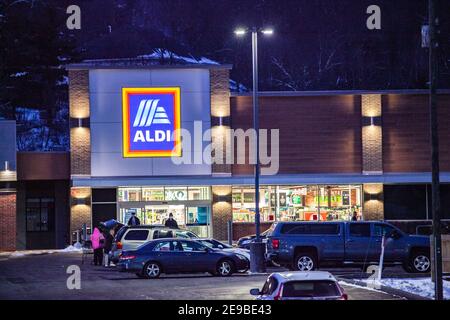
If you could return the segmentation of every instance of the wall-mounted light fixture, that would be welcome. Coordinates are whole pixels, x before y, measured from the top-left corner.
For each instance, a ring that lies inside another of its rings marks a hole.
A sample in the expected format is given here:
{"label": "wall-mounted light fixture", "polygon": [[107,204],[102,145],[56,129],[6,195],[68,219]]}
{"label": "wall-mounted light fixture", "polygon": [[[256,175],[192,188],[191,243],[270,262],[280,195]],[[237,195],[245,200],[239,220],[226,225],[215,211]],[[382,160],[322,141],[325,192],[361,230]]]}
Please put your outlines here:
{"label": "wall-mounted light fixture", "polygon": [[90,123],[89,118],[70,118],[70,126],[73,128],[88,128],[90,127]]}
{"label": "wall-mounted light fixture", "polygon": [[381,126],[381,116],[366,116],[362,117],[362,125],[365,126]]}
{"label": "wall-mounted light fixture", "polygon": [[226,202],[228,201],[228,197],[224,195],[219,195],[221,196],[217,196],[217,202]]}
{"label": "wall-mounted light fixture", "polygon": [[74,198],[73,201],[73,205],[87,205],[89,202],[89,198],[87,197],[83,198]]}
{"label": "wall-mounted light fixture", "polygon": [[221,126],[219,127],[226,126],[230,126],[230,117],[228,116],[219,116],[217,117],[212,117],[212,126]]}

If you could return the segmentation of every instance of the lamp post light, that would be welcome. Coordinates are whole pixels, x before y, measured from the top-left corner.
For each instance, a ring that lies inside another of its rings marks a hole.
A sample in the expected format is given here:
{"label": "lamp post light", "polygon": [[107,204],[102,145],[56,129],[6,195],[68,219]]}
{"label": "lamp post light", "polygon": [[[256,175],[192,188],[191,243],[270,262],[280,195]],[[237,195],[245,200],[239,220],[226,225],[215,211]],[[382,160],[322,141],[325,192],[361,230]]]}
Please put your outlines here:
{"label": "lamp post light", "polygon": [[[259,204],[260,200],[259,187],[260,167],[259,144],[259,116],[258,93],[258,33],[261,32],[264,36],[269,36],[273,34],[273,29],[265,28],[267,29],[259,29],[255,27],[251,28],[252,39],[252,51],[253,95],[253,125],[256,135],[256,146],[255,183],[255,230],[256,238],[250,247],[250,271],[253,273],[258,273],[265,272],[265,260],[264,256],[265,250],[265,244],[261,241],[260,230],[260,215]],[[235,29],[236,36],[240,37],[245,36],[249,29],[242,28]]]}

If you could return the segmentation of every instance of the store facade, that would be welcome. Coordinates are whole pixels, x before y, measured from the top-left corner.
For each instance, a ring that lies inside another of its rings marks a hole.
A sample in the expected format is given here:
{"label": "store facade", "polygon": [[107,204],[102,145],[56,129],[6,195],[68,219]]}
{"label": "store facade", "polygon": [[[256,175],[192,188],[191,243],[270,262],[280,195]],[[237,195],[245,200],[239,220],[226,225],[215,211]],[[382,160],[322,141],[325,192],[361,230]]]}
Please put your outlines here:
{"label": "store facade", "polygon": [[[246,130],[252,127],[251,94],[230,94],[229,85],[229,65],[162,65],[139,61],[97,60],[68,66],[71,126],[71,232],[86,224],[93,227],[101,221],[114,218],[125,224],[133,212],[146,224],[162,224],[171,212],[181,226],[204,236],[227,240],[230,220],[234,239],[254,232],[254,213],[253,164],[238,162],[235,152],[231,163],[210,161],[216,147],[229,145],[229,130]],[[267,229],[274,221],[349,221],[355,212],[360,220],[384,219],[397,220],[396,212],[402,204],[393,204],[390,196],[403,186],[426,186],[430,183],[426,91],[331,91],[325,92],[262,92],[260,99],[260,126],[267,131],[279,129],[278,151],[277,173],[261,176],[260,202],[262,229]],[[450,135],[450,112],[441,107],[441,180],[444,186],[450,182],[450,146],[444,142]],[[449,106],[450,92],[444,90],[440,96],[442,106]],[[170,134],[178,128],[189,132],[188,139]],[[409,215],[402,213],[398,219],[409,220]],[[193,159],[189,164],[177,159]],[[203,138],[198,146],[198,133]],[[243,152],[248,156],[249,144]],[[384,200],[384,186],[388,201]]]}

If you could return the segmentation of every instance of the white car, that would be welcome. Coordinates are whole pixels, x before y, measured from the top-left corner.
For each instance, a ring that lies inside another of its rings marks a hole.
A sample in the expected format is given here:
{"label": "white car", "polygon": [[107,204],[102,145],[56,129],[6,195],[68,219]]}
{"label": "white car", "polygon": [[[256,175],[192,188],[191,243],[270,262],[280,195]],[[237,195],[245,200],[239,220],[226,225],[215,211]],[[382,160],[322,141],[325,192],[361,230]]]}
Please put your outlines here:
{"label": "white car", "polygon": [[250,292],[251,295],[257,296],[256,300],[347,300],[348,296],[331,273],[322,271],[313,271],[303,272],[300,271],[296,272],[290,272],[272,273],[267,279],[262,289],[251,289]]}
{"label": "white car", "polygon": [[199,237],[189,230],[179,229],[171,229],[161,225],[142,225],[138,226],[125,226],[120,229],[115,237],[111,252],[111,262],[118,263],[122,251],[133,250],[137,249],[139,246],[152,240],[164,238],[176,238],[195,239]]}

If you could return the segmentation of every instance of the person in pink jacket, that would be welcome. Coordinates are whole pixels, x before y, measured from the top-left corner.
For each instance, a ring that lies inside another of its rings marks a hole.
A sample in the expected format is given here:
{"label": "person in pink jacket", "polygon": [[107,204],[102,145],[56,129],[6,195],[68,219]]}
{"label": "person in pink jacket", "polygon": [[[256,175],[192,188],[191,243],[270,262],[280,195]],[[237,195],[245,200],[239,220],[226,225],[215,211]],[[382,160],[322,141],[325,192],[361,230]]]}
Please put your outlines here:
{"label": "person in pink jacket", "polygon": [[94,265],[102,265],[103,261],[103,245],[104,237],[97,227],[95,227],[93,232],[91,236],[91,240],[92,246],[94,253]]}

